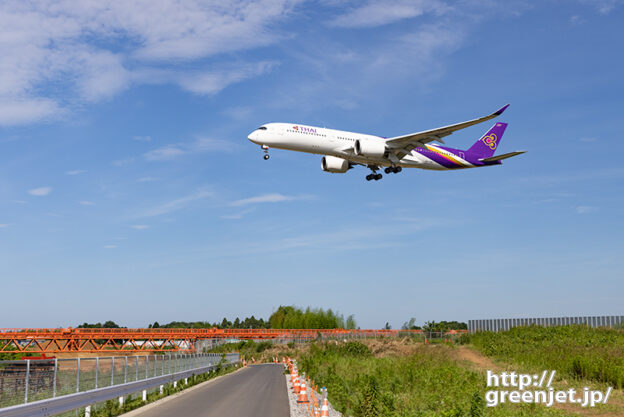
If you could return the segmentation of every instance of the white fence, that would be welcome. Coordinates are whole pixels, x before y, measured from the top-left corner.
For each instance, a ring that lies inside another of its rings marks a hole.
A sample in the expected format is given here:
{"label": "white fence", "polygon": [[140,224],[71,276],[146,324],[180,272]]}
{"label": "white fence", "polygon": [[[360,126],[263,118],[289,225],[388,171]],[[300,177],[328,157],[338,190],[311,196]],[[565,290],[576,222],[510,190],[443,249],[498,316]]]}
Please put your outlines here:
{"label": "white fence", "polygon": [[10,361],[0,361],[0,408],[0,417],[35,416],[49,416],[151,388],[216,369],[220,364],[231,365],[239,362],[239,354],[196,354],[184,355],[180,354],[124,357],[56,359]]}

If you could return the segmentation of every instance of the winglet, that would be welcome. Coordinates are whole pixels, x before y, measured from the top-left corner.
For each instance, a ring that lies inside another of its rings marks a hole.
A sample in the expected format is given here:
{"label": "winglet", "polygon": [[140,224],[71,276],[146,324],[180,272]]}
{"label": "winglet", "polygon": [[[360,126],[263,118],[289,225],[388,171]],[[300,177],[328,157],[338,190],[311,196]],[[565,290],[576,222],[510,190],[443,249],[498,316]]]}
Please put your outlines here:
{"label": "winglet", "polygon": [[502,114],[510,105],[511,104],[507,104],[494,113],[493,114],[493,115],[498,116]]}

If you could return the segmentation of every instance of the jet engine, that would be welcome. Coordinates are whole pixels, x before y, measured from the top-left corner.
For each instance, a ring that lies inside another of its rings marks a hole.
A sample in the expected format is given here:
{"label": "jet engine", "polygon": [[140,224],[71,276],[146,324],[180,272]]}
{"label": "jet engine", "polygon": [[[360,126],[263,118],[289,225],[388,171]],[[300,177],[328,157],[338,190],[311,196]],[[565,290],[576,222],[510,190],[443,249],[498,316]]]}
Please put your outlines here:
{"label": "jet engine", "polygon": [[323,171],[333,173],[345,173],[351,167],[348,161],[344,159],[332,156],[322,156],[321,167]]}
{"label": "jet engine", "polygon": [[354,144],[354,148],[355,154],[359,156],[370,157],[383,157],[386,151],[386,147],[383,141],[373,140],[365,140],[356,140]]}

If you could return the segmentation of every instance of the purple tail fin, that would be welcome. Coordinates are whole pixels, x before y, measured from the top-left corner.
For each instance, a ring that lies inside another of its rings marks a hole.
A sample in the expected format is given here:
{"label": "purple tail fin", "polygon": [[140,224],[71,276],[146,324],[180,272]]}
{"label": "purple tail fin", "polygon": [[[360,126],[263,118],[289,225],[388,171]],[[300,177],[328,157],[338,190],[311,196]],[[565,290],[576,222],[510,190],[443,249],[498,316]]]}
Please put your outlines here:
{"label": "purple tail fin", "polygon": [[507,123],[497,123],[491,128],[476,142],[466,152],[470,155],[477,158],[488,158],[492,156],[496,150],[507,126]]}

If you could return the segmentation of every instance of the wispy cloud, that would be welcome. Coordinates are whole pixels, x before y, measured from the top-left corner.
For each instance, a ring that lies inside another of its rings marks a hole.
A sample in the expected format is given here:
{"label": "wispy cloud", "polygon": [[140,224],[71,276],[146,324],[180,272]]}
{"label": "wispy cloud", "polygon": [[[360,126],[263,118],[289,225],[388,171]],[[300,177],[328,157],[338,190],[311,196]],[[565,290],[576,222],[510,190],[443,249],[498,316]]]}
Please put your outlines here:
{"label": "wispy cloud", "polygon": [[219,139],[207,138],[202,137],[190,142],[172,144],[157,148],[148,152],[143,155],[146,160],[151,161],[164,161],[171,160],[187,155],[189,155],[210,152],[229,152],[236,149],[237,145],[229,141]]}
{"label": "wispy cloud", "polygon": [[579,214],[586,214],[594,212],[598,209],[597,208],[593,206],[577,206],[575,209],[576,213]]}
{"label": "wispy cloud", "polygon": [[622,0],[580,0],[581,3],[594,7],[599,13],[604,14],[608,14],[612,11],[617,7],[618,7],[624,3]]}
{"label": "wispy cloud", "polygon": [[597,141],[598,139],[595,137],[584,137],[579,139],[581,142],[588,143],[592,143]]}
{"label": "wispy cloud", "polygon": [[9,224],[0,224],[0,229],[5,228],[9,226]]}
{"label": "wispy cloud", "polygon": [[135,158],[133,157],[130,157],[126,158],[115,160],[111,163],[115,166],[119,167],[126,166],[134,162]]}
{"label": "wispy cloud", "polygon": [[151,136],[133,136],[132,140],[143,142],[148,142],[152,140]]}
{"label": "wispy cloud", "polygon": [[[334,253],[338,251],[355,251],[398,246],[405,244],[399,237],[409,235],[419,236],[416,232],[433,228],[455,227],[452,221],[419,217],[415,220],[411,219],[403,219],[399,221],[392,220],[366,228],[355,226],[348,226],[315,232],[305,233],[278,238],[266,238],[261,241],[227,242],[220,243],[218,247],[211,247],[202,252],[202,256],[225,257],[238,256],[242,254],[257,255],[261,254],[304,251],[309,254],[313,251],[330,251]],[[409,244],[413,245],[415,241],[411,240]]]}
{"label": "wispy cloud", "polygon": [[156,178],[149,176],[145,176],[147,177],[142,177],[137,180],[137,182],[152,182],[157,180]]}
{"label": "wispy cloud", "polygon": [[245,215],[254,211],[256,210],[253,208],[247,208],[249,209],[242,210],[238,212],[234,213],[229,213],[221,216],[222,219],[231,220],[237,220],[241,219],[246,216]]}
{"label": "wispy cloud", "polygon": [[340,15],[330,22],[330,25],[335,26],[350,28],[375,27],[392,23],[401,20],[417,17],[429,12],[442,13],[450,8],[441,1],[429,0],[371,0],[364,4],[350,10],[347,13]]}
{"label": "wispy cloud", "polygon": [[268,203],[274,203],[291,201],[298,200],[305,200],[310,199],[313,197],[308,195],[294,196],[288,196],[278,193],[270,193],[234,201],[229,204],[231,206],[244,206],[253,204]]}
{"label": "wispy cloud", "polygon": [[184,89],[190,92],[201,95],[214,95],[233,83],[237,83],[247,79],[268,73],[278,64],[266,61],[252,64],[248,64],[227,69],[185,75],[178,80],[179,85]]}
{"label": "wispy cloud", "polygon": [[532,186],[552,186],[572,182],[619,179],[624,177],[624,169],[620,168],[607,168],[588,171],[578,171],[527,176],[521,177],[517,177],[515,180],[520,183]]}
{"label": "wispy cloud", "polygon": [[130,228],[137,230],[144,230],[149,228],[151,226],[145,225],[131,225]]}
{"label": "wispy cloud", "polygon": [[52,189],[51,187],[38,187],[40,188],[35,188],[28,191],[29,194],[35,196],[45,196],[51,193]]}
{"label": "wispy cloud", "polygon": [[84,201],[79,201],[80,206],[81,205],[88,206],[94,206],[95,204],[94,202],[90,201],[82,200]]}
{"label": "wispy cloud", "polygon": [[[264,73],[263,64],[242,63],[230,72],[212,72],[215,64],[209,60],[214,55],[268,45],[280,39],[273,27],[288,16],[299,0],[225,0],[217,2],[162,0],[158,2],[139,3],[105,0],[76,7],[74,2],[45,0],[40,2],[7,1],[0,3],[0,36],[2,43],[3,60],[0,71],[0,125],[31,123],[59,117],[83,103],[109,99],[133,85],[152,83],[174,83],[191,92],[199,94],[213,94],[230,84]],[[193,71],[183,66],[174,75],[155,77],[154,72],[162,71],[172,60],[195,63]],[[123,37],[124,48],[115,48]],[[247,64],[257,68],[246,71]],[[52,83],[55,88],[45,88]]]}
{"label": "wispy cloud", "polygon": [[104,249],[113,249],[117,247],[118,246],[110,244],[108,245],[103,246]]}
{"label": "wispy cloud", "polygon": [[68,170],[70,171],[65,171],[65,175],[73,176],[85,173],[87,171],[83,170]]}
{"label": "wispy cloud", "polygon": [[212,197],[216,194],[208,189],[201,189],[193,193],[183,197],[166,202],[150,209],[146,210],[135,217],[137,218],[148,217],[152,217],[170,213],[183,209],[190,205],[191,203],[211,197]]}

